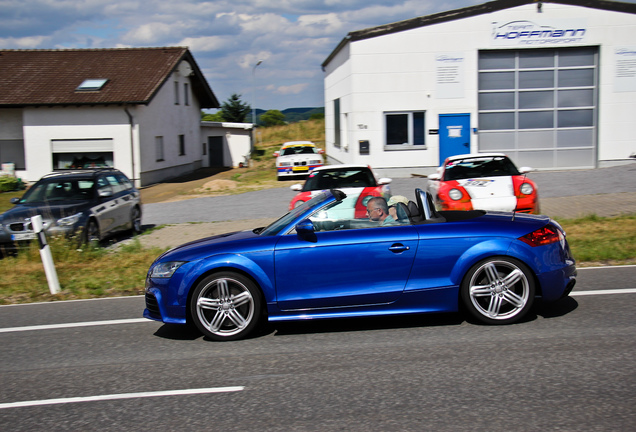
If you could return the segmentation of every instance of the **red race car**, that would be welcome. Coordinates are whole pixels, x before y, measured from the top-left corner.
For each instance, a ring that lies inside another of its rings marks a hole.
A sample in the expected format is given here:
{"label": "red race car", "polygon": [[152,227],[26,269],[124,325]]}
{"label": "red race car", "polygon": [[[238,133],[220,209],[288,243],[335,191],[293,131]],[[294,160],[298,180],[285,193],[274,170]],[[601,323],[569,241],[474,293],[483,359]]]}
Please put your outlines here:
{"label": "red race car", "polygon": [[391,196],[389,184],[392,180],[388,178],[380,178],[378,181],[370,167],[362,165],[329,165],[316,168],[311,172],[304,185],[298,184],[291,185],[290,189],[300,192],[290,201],[290,210],[309,200],[322,191],[329,189],[340,189],[350,198],[356,198],[353,218],[366,218],[366,204],[371,197],[382,196],[388,200]]}
{"label": "red race car", "polygon": [[439,210],[481,210],[530,213],[539,214],[540,210],[537,188],[536,184],[525,175],[533,169],[529,167],[518,168],[505,154],[495,153],[457,155],[447,158],[443,165],[438,168],[438,173],[428,176],[428,191],[433,196],[435,203]]}

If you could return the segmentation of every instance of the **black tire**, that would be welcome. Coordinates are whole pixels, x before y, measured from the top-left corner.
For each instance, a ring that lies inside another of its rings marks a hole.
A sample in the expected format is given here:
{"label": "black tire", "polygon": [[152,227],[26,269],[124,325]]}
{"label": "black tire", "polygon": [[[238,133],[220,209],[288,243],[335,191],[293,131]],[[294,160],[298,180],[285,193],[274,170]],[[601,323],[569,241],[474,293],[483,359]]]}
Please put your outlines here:
{"label": "black tire", "polygon": [[515,259],[507,257],[492,257],[479,262],[470,269],[464,278],[460,290],[461,299],[468,312],[476,319],[487,324],[511,324],[520,320],[526,315],[532,306],[535,294],[535,282],[531,271],[526,265]]}
{"label": "black tire", "polygon": [[263,316],[263,302],[261,292],[252,280],[240,274],[232,272],[220,272],[207,277],[196,286],[190,301],[190,311],[193,322],[204,335],[211,339],[219,341],[228,341],[241,339],[249,335],[259,324]]}
{"label": "black tire", "polygon": [[85,242],[88,244],[98,244],[100,240],[100,231],[96,221],[94,219],[90,219],[87,224],[84,235]]}
{"label": "black tire", "polygon": [[141,215],[141,211],[138,207],[134,207],[132,211],[131,212],[131,229],[133,234],[139,234],[142,232]]}

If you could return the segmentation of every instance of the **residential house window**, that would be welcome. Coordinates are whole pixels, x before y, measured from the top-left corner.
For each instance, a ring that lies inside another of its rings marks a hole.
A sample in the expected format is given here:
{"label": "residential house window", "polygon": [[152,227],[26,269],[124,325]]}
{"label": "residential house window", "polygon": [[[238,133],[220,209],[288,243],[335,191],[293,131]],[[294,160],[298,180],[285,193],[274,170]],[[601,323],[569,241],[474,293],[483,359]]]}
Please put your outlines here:
{"label": "residential house window", "polygon": [[179,156],[183,156],[186,154],[185,151],[185,136],[183,135],[179,135]]}
{"label": "residential house window", "polygon": [[180,100],[179,91],[179,82],[175,80],[174,84],[175,100],[174,104],[177,105],[179,105]]}
{"label": "residential house window", "polygon": [[114,145],[113,139],[55,139],[51,140],[52,158],[53,166],[53,170],[94,168],[109,167],[113,166]]}
{"label": "residential house window", "polygon": [[385,150],[412,149],[426,149],[425,134],[425,111],[414,111],[412,112],[395,112],[385,113]]}
{"label": "residential house window", "polygon": [[334,143],[335,147],[341,147],[341,136],[340,113],[340,100],[335,98],[334,103]]}
{"label": "residential house window", "polygon": [[164,161],[164,141],[163,136],[156,136],[155,139],[156,159],[157,162],[162,161]]}
{"label": "residential house window", "polygon": [[184,83],[184,104],[187,106],[189,106],[189,87],[188,83]]}

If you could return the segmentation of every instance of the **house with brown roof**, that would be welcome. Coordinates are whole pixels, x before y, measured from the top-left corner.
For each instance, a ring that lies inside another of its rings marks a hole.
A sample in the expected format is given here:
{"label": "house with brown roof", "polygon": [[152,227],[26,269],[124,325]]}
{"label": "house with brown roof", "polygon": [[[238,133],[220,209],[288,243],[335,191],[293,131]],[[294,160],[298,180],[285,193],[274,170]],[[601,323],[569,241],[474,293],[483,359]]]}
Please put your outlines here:
{"label": "house with brown roof", "polygon": [[201,108],[219,108],[220,104],[187,47],[153,48],[38,50],[0,50],[0,162],[13,165],[16,175],[27,181],[36,181],[43,175],[56,170],[110,166],[120,169],[140,186],[151,184],[208,166],[238,166],[244,153],[249,153],[251,124],[201,124]]}

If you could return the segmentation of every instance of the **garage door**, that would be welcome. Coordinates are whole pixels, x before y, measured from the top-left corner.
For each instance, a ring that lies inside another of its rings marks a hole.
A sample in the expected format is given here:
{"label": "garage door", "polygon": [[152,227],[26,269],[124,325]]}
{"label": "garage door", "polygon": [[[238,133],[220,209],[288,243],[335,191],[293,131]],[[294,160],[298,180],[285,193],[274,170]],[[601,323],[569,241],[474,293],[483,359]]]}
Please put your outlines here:
{"label": "garage door", "polygon": [[596,164],[596,154],[598,83],[598,49],[594,47],[577,48],[479,51],[479,152],[505,152],[519,165],[541,168],[593,168]]}

